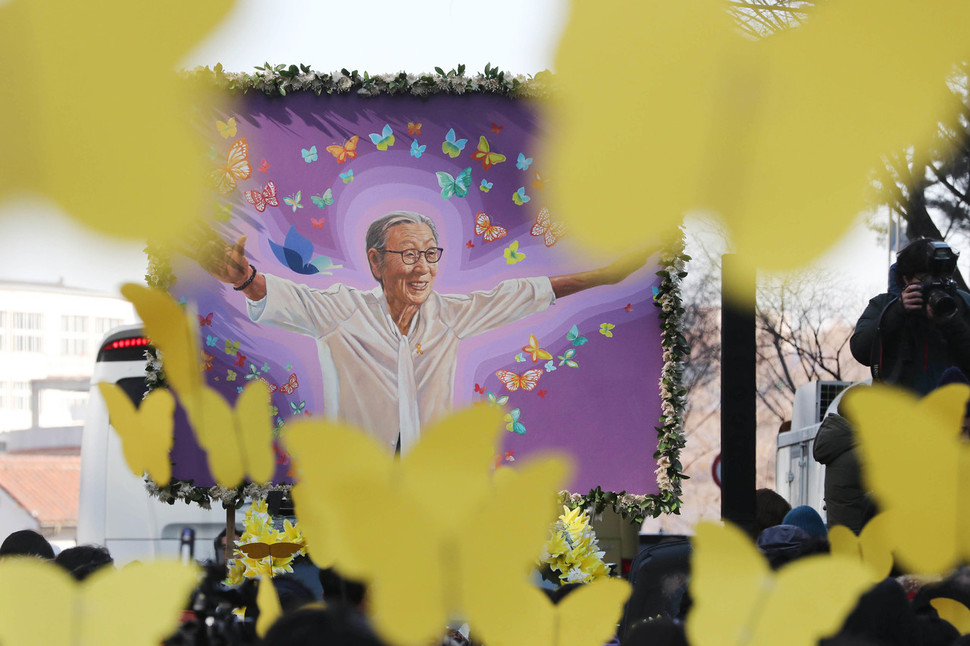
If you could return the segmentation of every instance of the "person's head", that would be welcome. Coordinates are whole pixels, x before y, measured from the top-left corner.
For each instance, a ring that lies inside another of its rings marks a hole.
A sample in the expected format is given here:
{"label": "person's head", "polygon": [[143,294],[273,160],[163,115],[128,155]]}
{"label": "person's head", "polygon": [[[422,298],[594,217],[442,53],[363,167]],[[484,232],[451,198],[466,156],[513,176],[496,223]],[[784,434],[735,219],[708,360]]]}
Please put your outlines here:
{"label": "person's head", "polygon": [[284,615],[272,625],[261,642],[263,646],[308,646],[318,644],[353,645],[362,646],[380,646],[384,644],[368,625],[362,615],[349,611],[338,604],[328,604],[326,608],[312,607],[305,607]]}
{"label": "person's head", "polygon": [[425,215],[408,211],[395,211],[375,220],[368,229],[366,237],[367,255],[372,274],[381,285],[389,301],[397,301],[404,304],[421,305],[426,301],[431,292],[441,253],[438,243],[438,235],[433,221]]}
{"label": "person's head", "polygon": [[792,525],[798,527],[803,530],[811,536],[822,537],[827,536],[828,532],[825,524],[818,512],[813,508],[807,505],[801,505],[794,508],[786,514],[782,522],[783,525]]}
{"label": "person's head", "polygon": [[755,525],[752,536],[756,539],[759,534],[769,527],[780,524],[791,509],[790,504],[778,493],[770,489],[762,488],[755,491]]}
{"label": "person's head", "polygon": [[[222,530],[213,541],[215,560],[218,563],[223,563],[227,560],[226,541],[227,534],[226,529],[222,529]],[[242,527],[236,526],[234,535],[237,540],[245,530]],[[230,557],[232,551],[230,549]]]}
{"label": "person's head", "polygon": [[897,253],[895,277],[900,287],[916,282],[920,282],[932,278],[949,278],[956,267],[956,259],[958,255],[944,242],[922,238],[911,242]]}
{"label": "person's head", "polygon": [[72,575],[76,580],[81,581],[95,571],[106,566],[112,566],[114,562],[107,548],[97,545],[82,545],[63,550],[55,559],[56,563]]}
{"label": "person's head", "polygon": [[14,532],[7,536],[0,547],[0,557],[11,556],[33,556],[49,560],[54,559],[54,550],[48,541],[40,534],[32,530],[27,529]]}

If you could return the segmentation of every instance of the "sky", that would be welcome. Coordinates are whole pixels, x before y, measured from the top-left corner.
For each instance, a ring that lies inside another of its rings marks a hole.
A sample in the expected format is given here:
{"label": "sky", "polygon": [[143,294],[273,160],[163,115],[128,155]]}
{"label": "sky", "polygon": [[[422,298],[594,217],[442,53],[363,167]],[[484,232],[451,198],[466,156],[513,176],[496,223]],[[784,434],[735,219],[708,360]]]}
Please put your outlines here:
{"label": "sky", "polygon": [[[330,72],[344,68],[375,73],[431,73],[436,66],[449,69],[465,63],[467,73],[482,71],[487,63],[513,73],[531,74],[554,67],[555,50],[569,13],[567,0],[409,0],[371,0],[356,2],[240,0],[225,21],[181,62],[184,68],[221,63],[227,71],[249,72],[262,63],[305,63],[316,71]],[[122,283],[143,281],[146,265],[142,241],[110,239],[86,232],[43,197],[18,199],[0,204],[0,280],[61,281],[73,286],[116,292]],[[883,291],[887,266],[885,246],[880,250],[873,235],[860,228],[836,244],[821,262],[843,273],[863,294]],[[790,244],[798,238],[795,230],[789,240],[778,240],[778,244]]]}

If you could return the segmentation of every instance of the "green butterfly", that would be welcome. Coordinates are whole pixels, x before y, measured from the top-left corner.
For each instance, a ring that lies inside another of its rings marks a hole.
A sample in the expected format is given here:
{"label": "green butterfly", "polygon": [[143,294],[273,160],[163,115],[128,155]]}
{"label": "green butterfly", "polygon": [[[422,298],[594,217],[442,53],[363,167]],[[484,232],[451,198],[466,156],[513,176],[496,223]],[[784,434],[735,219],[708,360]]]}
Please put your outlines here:
{"label": "green butterfly", "polygon": [[467,195],[472,182],[471,171],[470,166],[454,177],[447,172],[441,171],[436,172],[437,180],[438,184],[441,188],[441,195],[443,199],[449,199],[453,196],[464,197]]}
{"label": "green butterfly", "polygon": [[322,209],[329,205],[333,204],[332,189],[328,188],[322,195],[317,195],[311,196],[312,202],[318,207]]}

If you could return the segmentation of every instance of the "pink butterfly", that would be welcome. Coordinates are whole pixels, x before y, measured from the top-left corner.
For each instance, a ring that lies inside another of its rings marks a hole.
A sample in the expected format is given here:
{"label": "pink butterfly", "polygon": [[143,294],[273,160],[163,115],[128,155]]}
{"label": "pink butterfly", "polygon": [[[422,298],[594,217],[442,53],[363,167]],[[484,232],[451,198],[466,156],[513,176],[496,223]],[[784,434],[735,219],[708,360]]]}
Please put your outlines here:
{"label": "pink butterfly", "polygon": [[317,219],[311,217],[311,220],[313,228],[323,228],[323,225],[325,221],[325,218],[321,218]]}
{"label": "pink butterfly", "polygon": [[270,206],[279,206],[276,191],[276,187],[274,181],[270,180],[262,192],[251,190],[247,190],[244,194],[247,201],[254,206],[258,212],[264,212],[267,205]]}
{"label": "pink butterfly", "polygon": [[264,159],[266,158],[262,159],[260,165],[257,169],[259,171],[264,173],[268,171],[270,165],[266,159]]}

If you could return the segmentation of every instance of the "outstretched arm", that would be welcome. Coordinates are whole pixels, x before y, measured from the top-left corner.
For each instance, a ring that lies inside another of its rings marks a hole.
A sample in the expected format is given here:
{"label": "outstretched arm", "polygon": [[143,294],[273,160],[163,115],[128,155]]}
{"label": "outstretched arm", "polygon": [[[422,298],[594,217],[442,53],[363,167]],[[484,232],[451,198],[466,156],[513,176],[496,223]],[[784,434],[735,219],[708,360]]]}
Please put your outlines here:
{"label": "outstretched arm", "polygon": [[[199,261],[203,268],[220,281],[237,287],[244,284],[253,274],[253,269],[245,255],[245,244],[248,236],[243,235],[231,246],[221,240],[213,240],[207,243],[199,256]],[[262,300],[266,294],[266,281],[264,276],[257,272],[252,281],[244,288],[240,290],[246,297],[253,301]]]}
{"label": "outstretched arm", "polygon": [[630,253],[605,267],[592,270],[550,277],[550,280],[556,299],[597,286],[618,283],[643,266],[649,255],[643,251]]}

